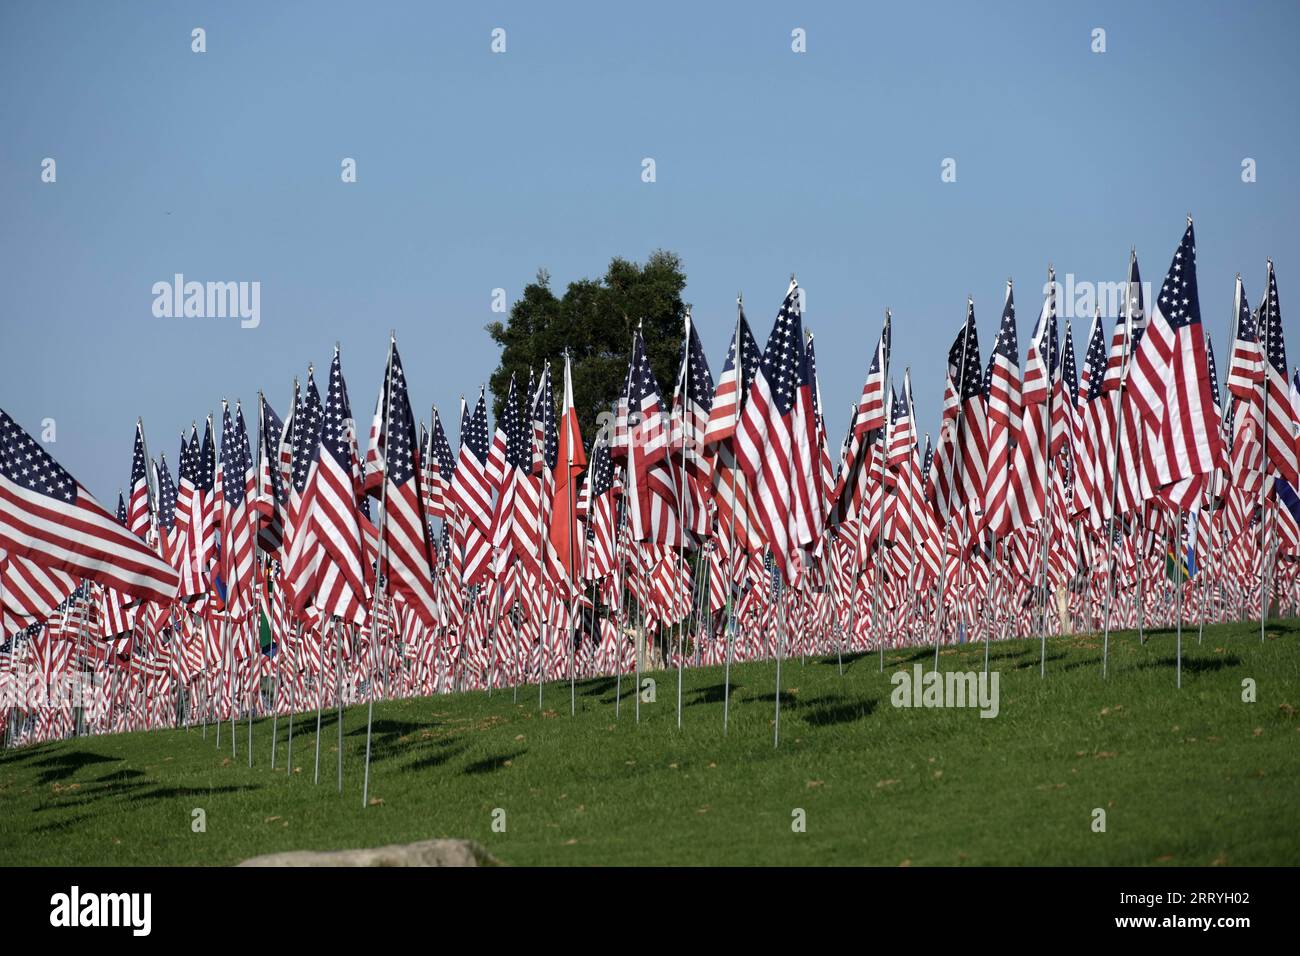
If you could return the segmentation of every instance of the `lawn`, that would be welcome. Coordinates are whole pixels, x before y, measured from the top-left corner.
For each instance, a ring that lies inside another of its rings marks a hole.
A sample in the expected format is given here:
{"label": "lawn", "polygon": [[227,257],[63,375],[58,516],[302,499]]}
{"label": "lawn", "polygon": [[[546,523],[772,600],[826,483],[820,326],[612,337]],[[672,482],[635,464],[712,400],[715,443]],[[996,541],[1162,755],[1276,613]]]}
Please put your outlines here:
{"label": "lawn", "polygon": [[[931,649],[887,652],[883,675],[875,654],[847,657],[841,678],[834,657],[784,662],[780,748],[772,745],[774,663],[734,666],[730,730],[722,736],[722,668],[686,671],[683,729],[676,728],[676,672],[655,673],[657,702],[643,703],[636,723],[630,678],[616,719],[613,679],[578,683],[576,716],[571,716],[568,683],[547,685],[540,713],[536,685],[510,691],[386,702],[376,705],[370,807],[361,798],[366,713],[362,705],[344,713],[344,793],[336,786],[337,726],[329,711],[322,722],[321,782],[313,784],[315,712],[295,720],[293,773],[284,773],[286,721],[280,720],[277,771],[270,770],[271,721],[254,722],[254,767],[248,768],[244,723],[231,759],[228,725],[217,750],[213,728],[84,738],[6,752],[0,758],[0,864],[223,865],[271,851],[371,846],[446,836],[475,838],[507,865],[619,864],[1123,865],[1294,864],[1300,860],[1300,621],[1280,621],[1260,643],[1258,624],[1226,625],[1184,634],[1182,690],[1175,689],[1173,632],[1154,632],[1143,646],[1131,632],[1112,636],[1109,679],[1100,678],[1100,637],[1049,639],[1046,679],[1040,678],[1037,640],[994,644],[990,666],[1001,675],[999,715],[984,720],[975,709],[900,709],[891,705],[890,673],[933,661]],[[984,649],[979,645],[944,650],[943,670],[980,670]],[[1257,701],[1242,702],[1245,678],[1255,681]],[[1105,809],[1105,832],[1094,830],[1095,809]],[[195,809],[203,811],[205,832],[194,832]]]}

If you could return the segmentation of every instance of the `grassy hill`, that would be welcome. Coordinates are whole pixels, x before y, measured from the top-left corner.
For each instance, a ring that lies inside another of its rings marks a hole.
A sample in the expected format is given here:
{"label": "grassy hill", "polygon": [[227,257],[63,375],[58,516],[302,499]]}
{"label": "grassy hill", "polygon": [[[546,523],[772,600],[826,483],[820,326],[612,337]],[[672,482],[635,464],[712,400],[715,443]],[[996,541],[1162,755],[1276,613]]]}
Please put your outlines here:
{"label": "grassy hill", "polygon": [[[883,675],[874,654],[848,659],[841,679],[834,658],[784,662],[781,749],[772,749],[773,664],[734,667],[730,733],[722,737],[722,668],[686,672],[683,730],[676,729],[676,673],[657,673],[657,698],[635,722],[630,679],[616,720],[613,679],[578,684],[578,715],[570,717],[568,683],[549,685],[539,714],[535,686],[521,689],[517,705],[508,691],[384,703],[376,707],[370,807],[360,806],[365,707],[351,708],[344,716],[344,793],[336,791],[337,728],[332,713],[323,718],[321,784],[312,785],[315,713],[296,720],[292,775],[269,769],[271,721],[254,723],[254,768],[246,766],[246,725],[240,725],[237,758],[230,757],[228,726],[218,751],[211,728],[99,737],[36,746],[0,755],[0,864],[226,864],[277,850],[358,847],[447,836],[473,837],[508,864],[1294,864],[1300,853],[1300,621],[1271,624],[1261,645],[1256,624],[1207,628],[1203,646],[1184,634],[1183,688],[1175,689],[1173,633],[1157,631],[1143,647],[1132,633],[1113,636],[1110,677],[1100,679],[1100,637],[1049,640],[1046,680],[1040,679],[1038,641],[995,644],[990,667],[1000,673],[1000,714],[983,720],[974,709],[900,709],[890,705],[890,673],[932,660],[932,650],[887,653]],[[982,644],[944,651],[944,670],[981,669]],[[1258,702],[1242,703],[1243,678],[1256,681]],[[1106,809],[1106,832],[1092,832],[1093,808]],[[194,809],[206,811],[206,833],[191,832]],[[796,808],[806,815],[806,833],[791,832]],[[491,829],[497,808],[505,810],[506,833]],[[281,720],[278,762],[283,767],[286,723]]]}

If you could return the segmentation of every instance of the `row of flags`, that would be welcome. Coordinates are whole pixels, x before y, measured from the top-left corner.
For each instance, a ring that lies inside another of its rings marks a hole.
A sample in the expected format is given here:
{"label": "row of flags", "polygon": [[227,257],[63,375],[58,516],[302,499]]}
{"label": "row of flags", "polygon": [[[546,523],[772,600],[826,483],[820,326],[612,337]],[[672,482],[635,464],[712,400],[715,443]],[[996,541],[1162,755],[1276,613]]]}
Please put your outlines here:
{"label": "row of flags", "polygon": [[[743,644],[746,624],[766,635],[752,652],[779,653],[777,642],[846,646],[1048,630],[1048,595],[1068,592],[1072,621],[1085,629],[1158,612],[1149,602],[1195,581],[1201,614],[1288,585],[1300,546],[1300,375],[1288,377],[1274,267],[1269,262],[1264,299],[1253,310],[1237,278],[1227,386],[1222,392],[1199,306],[1193,226],[1189,220],[1155,301],[1144,303],[1136,253],[1130,256],[1125,307],[1108,338],[1098,309],[1077,367],[1069,321],[1059,329],[1052,272],[1022,359],[1012,283],[1008,282],[996,339],[982,356],[972,301],[947,353],[942,415],[934,442],[917,431],[910,372],[891,369],[892,313],[887,312],[843,441],[828,439],[812,334],[804,326],[802,291],[793,277],[761,349],[738,300],[735,329],[717,382],[688,309],[672,396],[657,381],[639,328],[632,335],[627,376],[609,428],[584,444],[567,354],[557,395],[549,364],[525,384],[513,377],[493,429],[484,393],[460,407],[455,454],[437,408],[419,422],[394,337],[367,436],[359,433],[336,346],[321,392],[310,365],[283,419],[259,393],[252,437],[240,402],[182,436],[176,473],[148,451],[143,423],[136,421],[129,486],[110,513],[16,422],[0,410],[0,608],[10,661],[71,604],[85,606],[58,634],[78,645],[67,666],[112,668],[124,682],[157,680],[213,717],[241,706],[290,707],[279,687],[291,688],[299,704],[323,693],[488,686],[628,664],[633,632],[668,633],[703,662]],[[258,697],[264,677],[274,677],[273,701]],[[585,665],[577,658],[583,629],[590,631]]]}

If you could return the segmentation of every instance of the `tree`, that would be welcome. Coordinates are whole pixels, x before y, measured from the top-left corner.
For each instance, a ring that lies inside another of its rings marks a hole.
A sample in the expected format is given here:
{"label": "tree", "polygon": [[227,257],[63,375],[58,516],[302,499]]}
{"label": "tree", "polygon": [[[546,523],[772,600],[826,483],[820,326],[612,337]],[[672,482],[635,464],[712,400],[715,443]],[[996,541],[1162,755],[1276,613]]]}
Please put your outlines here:
{"label": "tree", "polygon": [[530,370],[540,375],[545,362],[551,361],[556,402],[562,399],[563,354],[567,346],[571,357],[575,405],[588,446],[596,434],[598,414],[612,410],[624,387],[634,330],[641,321],[647,353],[666,403],[670,402],[680,359],[685,310],[681,297],[686,281],[678,255],[656,249],[642,265],[615,256],[602,279],[581,279],[571,283],[559,299],[550,288],[550,274],[542,268],[513,305],[507,323],[493,322],[485,328],[502,349],[500,362],[489,381],[495,417],[500,420],[512,373],[520,396],[526,391]]}

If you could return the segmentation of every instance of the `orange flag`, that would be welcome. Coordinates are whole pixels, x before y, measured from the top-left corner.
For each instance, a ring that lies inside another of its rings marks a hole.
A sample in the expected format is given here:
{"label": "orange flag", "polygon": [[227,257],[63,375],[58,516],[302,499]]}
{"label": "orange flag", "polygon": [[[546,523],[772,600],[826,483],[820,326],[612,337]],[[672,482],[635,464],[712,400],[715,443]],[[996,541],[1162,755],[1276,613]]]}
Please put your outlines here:
{"label": "orange flag", "polygon": [[549,540],[559,561],[571,580],[576,580],[581,570],[580,560],[583,530],[576,521],[576,507],[578,492],[578,477],[586,469],[587,461],[573,398],[570,361],[566,352],[565,360],[563,409],[559,424],[557,463],[554,472],[554,492],[550,512]]}

